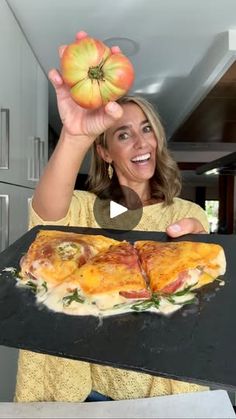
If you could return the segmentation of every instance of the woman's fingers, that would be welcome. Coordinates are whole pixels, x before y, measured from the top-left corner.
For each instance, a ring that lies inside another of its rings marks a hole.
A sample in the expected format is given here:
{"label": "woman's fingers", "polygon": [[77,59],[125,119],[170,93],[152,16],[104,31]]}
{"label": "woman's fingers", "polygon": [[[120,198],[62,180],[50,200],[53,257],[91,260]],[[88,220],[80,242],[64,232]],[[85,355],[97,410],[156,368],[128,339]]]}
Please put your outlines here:
{"label": "woman's fingers", "polygon": [[58,50],[60,60],[62,58],[65,48],[66,50],[67,45],[61,45],[62,46],[59,46]]}
{"label": "woman's fingers", "polygon": [[76,40],[80,40],[86,38],[88,36],[87,32],[83,31],[80,31],[76,33]]}
{"label": "woman's fingers", "polygon": [[110,116],[115,120],[120,119],[123,114],[123,110],[121,106],[116,102],[108,102],[105,106],[105,110],[106,114]]}
{"label": "woman's fingers", "polygon": [[186,234],[197,234],[206,233],[203,226],[202,225],[197,219],[193,218],[184,218],[169,226],[166,230],[167,234],[172,237],[178,237],[182,236]]}
{"label": "woman's fingers", "polygon": [[111,49],[111,51],[113,54],[122,53],[122,52],[119,46],[112,46]]}
{"label": "woman's fingers", "polygon": [[69,89],[65,84],[59,72],[55,69],[51,69],[48,74],[48,77],[52,84],[55,90],[58,100],[63,100],[61,99],[69,98],[71,101]]}
{"label": "woman's fingers", "polygon": [[48,74],[48,77],[51,82],[53,85],[55,89],[63,85],[63,80],[59,72],[55,69],[51,69]]}

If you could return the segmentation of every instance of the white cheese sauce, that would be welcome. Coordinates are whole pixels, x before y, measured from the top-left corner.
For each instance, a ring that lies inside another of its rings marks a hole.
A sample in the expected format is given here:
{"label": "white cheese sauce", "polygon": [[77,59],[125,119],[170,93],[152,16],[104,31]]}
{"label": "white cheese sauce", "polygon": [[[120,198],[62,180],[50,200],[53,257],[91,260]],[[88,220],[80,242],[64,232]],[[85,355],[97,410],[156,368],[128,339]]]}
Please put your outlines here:
{"label": "white cheese sauce", "polygon": [[[36,281],[28,279],[16,278],[17,282],[17,286],[30,288],[29,282],[33,285],[32,289],[35,293],[35,297],[38,304],[42,304],[52,311],[69,315],[86,316],[90,315],[100,317],[100,318],[110,316],[132,312],[150,312],[162,315],[168,316],[180,309],[187,303],[194,303],[195,293],[189,291],[180,295],[172,295],[168,298],[158,295],[159,303],[158,307],[153,306],[144,310],[135,310],[131,307],[150,300],[127,299],[116,292],[110,293],[106,295],[94,295],[90,297],[84,295],[82,290],[79,287],[75,288],[75,283],[65,282],[57,286],[47,283],[39,277]],[[198,273],[195,269],[190,274],[188,282],[184,285],[193,286],[196,282]],[[4,268],[9,272],[14,273],[13,268]],[[221,281],[219,285],[223,286],[225,281]],[[178,293],[182,291],[182,289],[178,289]]]}
{"label": "white cheese sauce", "polygon": [[[118,293],[114,293],[104,296],[94,296],[89,299],[84,296],[81,290],[77,289],[80,298],[84,299],[84,302],[71,301],[69,305],[65,303],[65,298],[72,294],[70,283],[64,283],[44,293],[36,293],[36,299],[38,303],[42,303],[51,310],[57,312],[61,312],[70,315],[76,315],[80,316],[89,315],[103,317],[111,316],[131,312],[137,312],[130,307],[141,301],[139,300],[134,300],[128,301]],[[194,298],[194,294],[188,292],[185,296],[174,297],[174,304],[161,296],[159,308],[152,307],[148,309],[144,310],[163,315],[169,315],[182,308],[184,303]]]}

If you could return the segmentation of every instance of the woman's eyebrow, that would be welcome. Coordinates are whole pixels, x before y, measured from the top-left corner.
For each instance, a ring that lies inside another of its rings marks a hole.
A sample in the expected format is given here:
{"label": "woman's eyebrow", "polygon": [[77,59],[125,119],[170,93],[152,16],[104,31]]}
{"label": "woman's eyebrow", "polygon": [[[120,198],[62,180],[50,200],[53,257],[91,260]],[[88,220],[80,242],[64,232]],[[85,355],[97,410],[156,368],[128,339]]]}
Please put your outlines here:
{"label": "woman's eyebrow", "polygon": [[[132,124],[126,124],[128,125],[124,125],[117,128],[113,131],[113,136],[117,131],[122,130],[128,129],[132,128]],[[145,120],[140,123],[140,125],[143,125],[149,122],[146,118]]]}
{"label": "woman's eyebrow", "polygon": [[117,128],[113,131],[113,136],[117,131],[122,130],[123,130],[131,128],[133,126],[130,124],[126,125],[124,125]]}

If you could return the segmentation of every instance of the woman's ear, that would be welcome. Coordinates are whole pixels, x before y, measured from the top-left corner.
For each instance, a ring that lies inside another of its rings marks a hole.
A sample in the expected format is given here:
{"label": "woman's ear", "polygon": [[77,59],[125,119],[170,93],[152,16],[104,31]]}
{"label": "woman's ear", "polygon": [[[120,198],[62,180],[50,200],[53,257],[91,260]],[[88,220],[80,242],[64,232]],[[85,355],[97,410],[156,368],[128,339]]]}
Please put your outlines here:
{"label": "woman's ear", "polygon": [[101,144],[97,144],[96,146],[96,150],[98,154],[105,162],[110,163],[112,162],[112,160],[108,151],[108,150],[103,147],[102,146]]}

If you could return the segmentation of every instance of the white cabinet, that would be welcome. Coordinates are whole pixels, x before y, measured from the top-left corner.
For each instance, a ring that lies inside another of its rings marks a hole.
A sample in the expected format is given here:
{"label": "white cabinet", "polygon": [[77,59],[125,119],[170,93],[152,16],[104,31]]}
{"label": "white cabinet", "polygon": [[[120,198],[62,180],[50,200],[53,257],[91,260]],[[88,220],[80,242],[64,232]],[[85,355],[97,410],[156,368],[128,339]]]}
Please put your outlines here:
{"label": "white cabinet", "polygon": [[0,179],[11,178],[15,180],[20,178],[20,165],[15,165],[14,163],[22,152],[22,145],[19,140],[20,106],[20,97],[19,93],[20,85],[20,79],[19,70],[20,58],[21,32],[15,22],[13,15],[10,13],[5,1],[0,1],[0,52],[1,56],[0,73],[0,139],[1,143],[0,150]]}
{"label": "white cabinet", "polygon": [[48,82],[41,68],[27,43],[23,42],[21,48],[21,95],[21,104],[22,102],[21,117],[23,122],[21,125],[21,137],[24,143],[24,149],[27,150],[25,157],[25,162],[21,179],[22,183],[32,187],[36,184],[39,179],[43,169],[47,161],[48,153]]}
{"label": "white cabinet", "polygon": [[0,0],[0,50],[1,56],[0,77],[0,181],[2,180],[26,186],[34,187],[38,180],[47,161],[48,125],[48,81],[24,36],[7,4],[4,0]]}
{"label": "white cabinet", "polygon": [[33,194],[33,189],[8,184],[0,183],[0,252],[2,251],[20,237],[27,232],[28,228],[28,207],[29,201]]}

